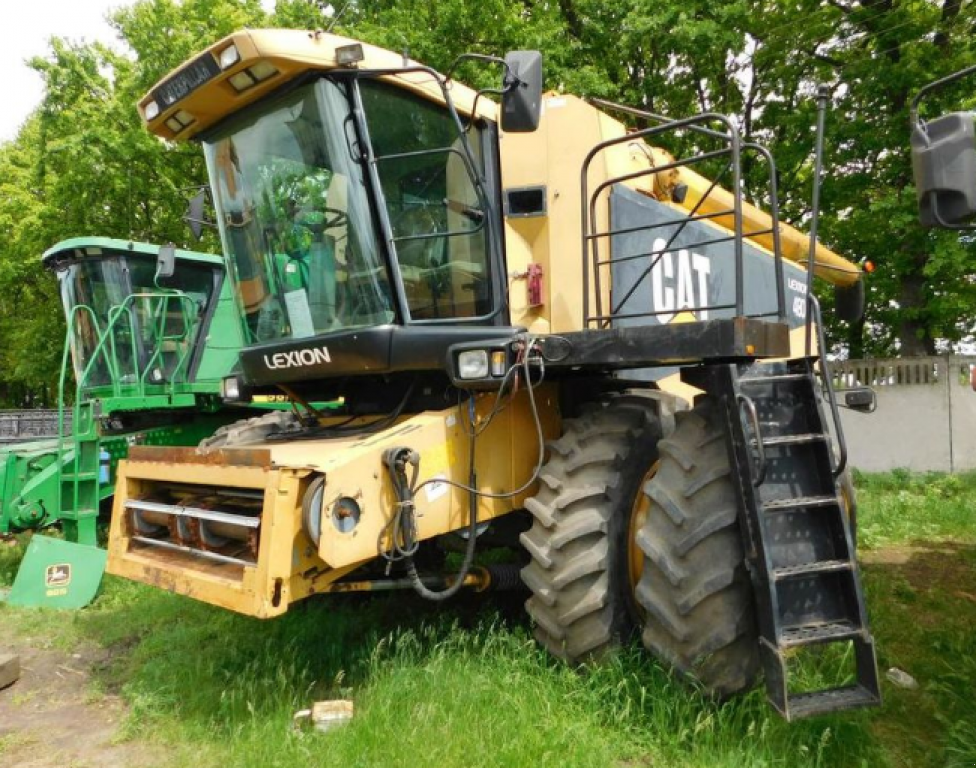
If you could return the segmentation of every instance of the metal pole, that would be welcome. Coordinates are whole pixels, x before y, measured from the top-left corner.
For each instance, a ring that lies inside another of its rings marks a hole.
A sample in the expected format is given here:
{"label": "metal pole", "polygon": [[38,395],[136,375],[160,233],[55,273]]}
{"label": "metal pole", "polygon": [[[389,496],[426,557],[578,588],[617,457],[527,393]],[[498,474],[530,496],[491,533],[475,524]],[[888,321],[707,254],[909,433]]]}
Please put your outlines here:
{"label": "metal pole", "polygon": [[[830,91],[827,86],[820,86],[818,90],[817,103],[817,120],[815,144],[815,169],[813,182],[811,222],[810,228],[807,285],[807,312],[805,334],[805,353],[808,358],[811,354],[812,342],[812,307],[814,268],[816,259],[817,233],[819,215],[825,117]],[[825,351],[821,349],[821,355],[825,355]]]}

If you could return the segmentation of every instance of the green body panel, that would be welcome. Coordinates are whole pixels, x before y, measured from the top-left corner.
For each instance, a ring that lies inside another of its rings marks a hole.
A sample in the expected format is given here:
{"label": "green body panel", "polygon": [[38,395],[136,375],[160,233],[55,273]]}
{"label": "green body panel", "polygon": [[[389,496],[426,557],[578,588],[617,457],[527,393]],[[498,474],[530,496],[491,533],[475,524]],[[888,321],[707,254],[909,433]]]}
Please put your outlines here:
{"label": "green body panel", "polygon": [[105,567],[108,552],[96,547],[43,536],[32,536],[30,543],[7,600],[9,604],[19,606],[77,609],[89,604],[97,592]]}
{"label": "green body panel", "polygon": [[[0,533],[41,527],[59,519],[59,472],[74,461],[74,448],[71,440],[65,451],[59,451],[58,439],[53,438],[8,446],[0,449]],[[212,434],[221,426],[245,415],[229,410],[221,413],[193,414],[193,418],[179,423],[154,427],[129,433],[101,436],[98,440],[98,502],[113,495],[118,462],[127,456],[129,447],[133,445],[176,446],[193,446]],[[174,411],[173,417],[185,415]]]}

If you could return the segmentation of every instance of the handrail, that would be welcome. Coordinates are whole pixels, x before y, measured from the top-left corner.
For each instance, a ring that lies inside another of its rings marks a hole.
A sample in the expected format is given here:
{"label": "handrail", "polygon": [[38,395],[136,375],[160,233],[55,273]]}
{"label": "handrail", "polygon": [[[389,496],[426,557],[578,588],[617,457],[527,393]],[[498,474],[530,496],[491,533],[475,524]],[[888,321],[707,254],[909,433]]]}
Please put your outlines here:
{"label": "handrail", "polygon": [[833,472],[835,478],[839,477],[846,467],[848,459],[848,452],[841,419],[826,357],[826,342],[819,300],[811,294],[810,301],[817,329],[818,347],[818,358],[823,386],[830,409],[837,439],[840,456]]}
{"label": "handrail", "polygon": [[757,466],[756,475],[753,481],[753,486],[758,487],[764,482],[767,471],[767,459],[765,453],[765,446],[762,439],[759,419],[756,407],[752,399],[741,393],[736,395],[736,399],[737,407],[745,406],[752,424],[756,440],[757,455]]}
{"label": "handrail", "polygon": [[[741,142],[736,126],[728,117],[713,113],[707,113],[680,120],[670,120],[659,115],[591,98],[590,103],[662,123],[600,142],[589,151],[583,162],[580,175],[581,193],[583,319],[586,326],[595,323],[605,326],[619,315],[620,311],[650,273],[656,268],[689,223],[724,216],[732,217],[729,236],[703,240],[702,245],[724,242],[732,242],[735,273],[733,310],[737,316],[745,316],[745,291],[743,241],[746,236],[771,235],[776,282],[776,316],[782,323],[787,317],[775,162],[769,151],[754,142]],[[717,158],[729,158],[724,170],[713,179],[684,217],[670,222],[603,230],[597,227],[598,205],[606,191],[616,184],[650,176]],[[606,149],[674,130],[686,130],[723,140],[728,146],[702,152],[692,157],[672,161],[599,181],[591,191],[589,177],[593,159]],[[665,246],[639,256],[648,258],[649,263],[620,298],[614,296],[608,312],[604,311],[603,269],[617,261],[614,257],[601,256],[599,244],[616,234],[629,234],[664,227],[670,227]],[[768,167],[768,192],[770,196],[769,227],[757,232],[743,233],[743,203],[741,187],[741,156],[747,152],[754,152]],[[732,177],[732,199],[728,211],[700,213],[700,209],[730,169]],[[701,124],[718,121],[725,127],[724,133]],[[651,310],[639,314],[648,317],[666,314],[671,310]],[[763,312],[757,316],[769,317],[773,313]]]}
{"label": "handrail", "polygon": [[[193,330],[196,305],[194,299],[181,291],[129,294],[121,303],[111,307],[104,328],[91,306],[82,304],[72,307],[68,313],[58,390],[58,441],[61,458],[59,462],[59,476],[63,462],[63,454],[67,447],[65,431],[66,389],[70,357],[77,362],[73,352],[78,342],[78,318],[87,314],[98,339],[86,362],[76,368],[75,396],[72,408],[74,435],[81,427],[80,412],[83,391],[90,385],[90,380],[99,363],[103,363],[110,379],[109,384],[114,397],[121,396],[123,384],[115,335],[121,324],[127,321],[130,327],[130,352],[136,379],[143,394],[147,385],[146,376],[158,362],[163,352],[164,341],[184,341]],[[156,347],[145,363],[141,363],[137,339],[138,331],[133,313],[134,302],[142,299],[159,302],[162,309],[158,314],[153,332]],[[165,385],[171,394],[175,394],[177,384],[182,382],[192,348],[187,345],[181,352],[172,373]],[[165,328],[169,318],[168,305],[173,298],[180,302],[183,325],[181,333],[167,336]]]}

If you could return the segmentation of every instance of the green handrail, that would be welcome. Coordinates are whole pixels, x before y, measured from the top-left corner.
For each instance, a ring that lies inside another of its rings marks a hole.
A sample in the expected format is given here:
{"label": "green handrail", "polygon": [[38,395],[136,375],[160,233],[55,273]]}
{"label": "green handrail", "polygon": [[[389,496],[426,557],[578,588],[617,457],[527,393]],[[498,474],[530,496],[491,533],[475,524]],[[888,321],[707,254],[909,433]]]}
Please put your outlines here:
{"label": "green handrail", "polygon": [[[193,332],[198,316],[196,300],[181,291],[173,290],[153,293],[133,293],[109,310],[106,325],[102,328],[97,316],[90,306],[83,304],[72,307],[68,315],[58,392],[58,493],[60,512],[64,513],[64,470],[68,445],[65,433],[66,391],[69,357],[76,342],[78,318],[86,313],[99,338],[88,360],[77,376],[74,401],[72,405],[73,427],[70,446],[74,451],[72,462],[78,462],[78,447],[82,438],[81,412],[86,389],[99,361],[103,362],[108,373],[113,397],[121,397],[123,392],[122,374],[115,337],[123,322],[128,324],[131,356],[138,396],[146,396],[148,386],[160,387],[171,396],[176,394],[178,384],[183,383],[193,346],[189,344],[182,344],[176,364],[165,382],[148,382],[147,378],[152,370],[158,370],[166,342],[185,342]],[[153,348],[143,364],[138,343],[139,331],[134,305],[139,300],[147,300],[150,319],[151,338],[146,341]],[[166,334],[171,300],[177,300],[180,308],[181,329],[175,334]]]}

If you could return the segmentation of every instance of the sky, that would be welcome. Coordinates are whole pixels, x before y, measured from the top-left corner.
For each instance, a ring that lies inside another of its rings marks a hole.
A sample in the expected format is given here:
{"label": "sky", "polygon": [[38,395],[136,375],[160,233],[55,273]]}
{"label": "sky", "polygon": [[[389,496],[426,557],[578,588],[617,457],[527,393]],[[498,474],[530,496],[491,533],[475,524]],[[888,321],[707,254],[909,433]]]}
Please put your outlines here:
{"label": "sky", "polygon": [[31,57],[44,55],[48,49],[48,40],[53,36],[67,37],[73,40],[90,42],[100,41],[121,49],[121,44],[105,20],[108,11],[127,4],[122,0],[27,0],[16,4],[16,11],[7,8],[5,23],[0,24],[0,72],[5,73],[6,95],[0,114],[0,142],[12,139],[29,114],[40,102],[42,95],[42,79],[24,63]]}
{"label": "sky", "polygon": [[[40,102],[42,95],[42,82],[40,77],[26,65],[25,60],[47,53],[49,39],[54,36],[66,37],[74,41],[103,42],[121,50],[123,46],[105,20],[106,14],[111,10],[130,4],[125,0],[16,0],[16,10],[5,8],[4,20],[0,25],[0,68],[6,93],[3,105],[0,109],[0,143],[12,139],[30,113]],[[13,0],[8,0],[3,5],[14,5]],[[274,2],[269,0],[266,7]]]}

